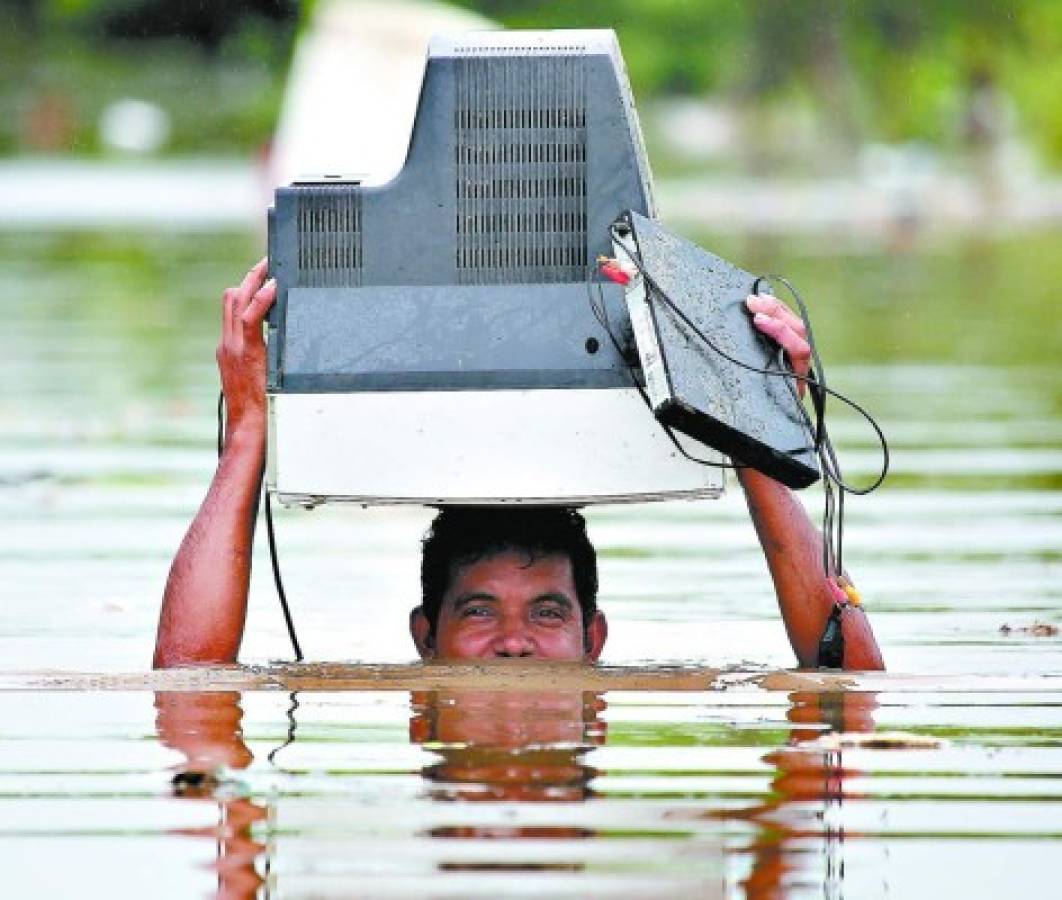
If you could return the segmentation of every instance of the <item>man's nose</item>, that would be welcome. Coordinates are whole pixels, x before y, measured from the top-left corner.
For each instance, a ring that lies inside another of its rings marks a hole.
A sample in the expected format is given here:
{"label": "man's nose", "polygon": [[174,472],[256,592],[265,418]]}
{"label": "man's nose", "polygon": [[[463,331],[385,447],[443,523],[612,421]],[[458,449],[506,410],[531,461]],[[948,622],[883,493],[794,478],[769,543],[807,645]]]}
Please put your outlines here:
{"label": "man's nose", "polygon": [[531,657],[534,652],[533,644],[523,623],[519,621],[506,621],[503,625],[496,639],[494,648],[496,657]]}

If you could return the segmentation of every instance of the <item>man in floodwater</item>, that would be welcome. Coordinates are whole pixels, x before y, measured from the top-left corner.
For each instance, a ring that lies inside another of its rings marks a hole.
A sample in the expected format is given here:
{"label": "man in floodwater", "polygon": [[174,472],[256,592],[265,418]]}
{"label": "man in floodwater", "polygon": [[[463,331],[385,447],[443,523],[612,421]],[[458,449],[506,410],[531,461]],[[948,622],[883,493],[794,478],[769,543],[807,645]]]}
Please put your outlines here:
{"label": "man in floodwater", "polygon": [[[595,661],[601,653],[608,633],[605,615],[596,608],[597,580],[596,557],[580,515],[568,509],[448,509],[438,515],[424,544],[422,603],[411,612],[410,631],[421,658],[456,659],[503,657]],[[260,261],[237,286],[224,291],[222,336],[217,356],[227,408],[224,450],[207,494],[173,561],[164,595],[154,657],[155,666],[235,663],[243,634],[247,606],[253,533],[266,452],[266,351],[261,324],[277,293],[274,281],[266,282],[266,260]],[[788,488],[749,468],[737,472],[773,580],[783,621],[799,664],[814,667],[824,629],[837,600],[821,568],[821,537]],[[747,300],[756,327],[782,345],[798,375],[808,373],[810,352],[801,320],[777,299],[759,296]],[[861,607],[847,606],[840,622],[845,641],[844,666],[849,669],[881,669],[883,662],[866,615]]]}

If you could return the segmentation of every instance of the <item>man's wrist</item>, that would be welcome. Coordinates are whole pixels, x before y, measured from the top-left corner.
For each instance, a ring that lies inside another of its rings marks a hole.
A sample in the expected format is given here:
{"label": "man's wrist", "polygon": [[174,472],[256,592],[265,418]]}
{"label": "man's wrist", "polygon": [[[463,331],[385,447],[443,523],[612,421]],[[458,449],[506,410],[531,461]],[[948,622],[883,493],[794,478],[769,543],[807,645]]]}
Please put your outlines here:
{"label": "man's wrist", "polygon": [[266,446],[266,427],[264,421],[260,423],[244,423],[226,426],[225,433],[223,455],[227,456],[254,457],[259,458],[264,457]]}

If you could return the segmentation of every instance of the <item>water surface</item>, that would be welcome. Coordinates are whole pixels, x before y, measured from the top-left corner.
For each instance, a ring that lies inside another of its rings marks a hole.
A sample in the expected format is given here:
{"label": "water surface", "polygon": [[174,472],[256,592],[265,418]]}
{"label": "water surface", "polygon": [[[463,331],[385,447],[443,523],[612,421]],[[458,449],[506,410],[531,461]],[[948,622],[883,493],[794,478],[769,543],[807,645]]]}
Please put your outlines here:
{"label": "water surface", "polygon": [[[893,474],[883,492],[850,504],[846,560],[864,595],[892,674],[869,690],[772,690],[743,676],[793,666],[762,559],[739,494],[714,502],[590,510],[588,520],[601,555],[602,605],[612,621],[605,663],[725,667],[732,677],[701,691],[304,691],[30,690],[36,682],[0,677],[0,858],[16,861],[12,896],[91,895],[456,896],[495,894],[852,897],[1041,895],[1060,853],[1060,637],[1031,634],[1033,624],[1062,625],[1062,374],[1052,288],[1062,275],[1055,234],[970,243],[954,241],[895,255],[875,249],[838,257],[799,243],[709,243],[746,266],[791,274],[809,300],[832,383],[871,407],[892,440]],[[5,326],[0,335],[0,554],[0,674],[44,670],[119,674],[147,669],[165,570],[213,470],[214,356],[221,289],[260,254],[249,235],[0,233]],[[402,662],[414,655],[404,625],[417,596],[418,539],[429,519],[425,511],[324,509],[277,514],[284,572],[303,647],[313,659]],[[290,653],[259,545],[244,660],[263,666]],[[832,430],[851,478],[869,478],[878,463],[872,439],[858,421],[838,410]],[[944,742],[927,749],[831,749],[822,732],[901,730]]]}

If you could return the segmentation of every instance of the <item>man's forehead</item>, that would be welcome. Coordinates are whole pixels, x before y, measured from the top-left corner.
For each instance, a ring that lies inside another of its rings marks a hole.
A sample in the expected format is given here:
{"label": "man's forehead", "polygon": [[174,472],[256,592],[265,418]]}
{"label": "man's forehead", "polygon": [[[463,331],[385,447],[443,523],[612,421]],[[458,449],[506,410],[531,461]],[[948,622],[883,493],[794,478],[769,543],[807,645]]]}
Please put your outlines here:
{"label": "man's forehead", "polygon": [[446,596],[451,599],[457,595],[482,588],[526,585],[541,589],[545,585],[553,591],[558,591],[575,596],[574,576],[570,557],[563,553],[541,553],[521,548],[503,548],[483,555],[471,560],[458,561],[452,565]]}

